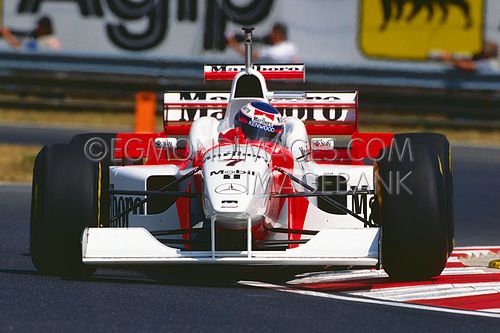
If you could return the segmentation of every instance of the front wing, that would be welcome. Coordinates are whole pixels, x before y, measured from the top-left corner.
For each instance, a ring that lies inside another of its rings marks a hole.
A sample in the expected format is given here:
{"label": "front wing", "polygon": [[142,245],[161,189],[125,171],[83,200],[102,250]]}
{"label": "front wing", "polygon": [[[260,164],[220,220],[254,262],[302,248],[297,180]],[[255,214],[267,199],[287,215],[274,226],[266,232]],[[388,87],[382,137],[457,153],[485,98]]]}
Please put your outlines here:
{"label": "front wing", "polygon": [[215,246],[215,232],[212,238],[212,251],[186,251],[170,247],[163,244],[144,228],[86,228],[82,240],[82,259],[84,264],[99,265],[130,265],[153,264],[222,264],[245,265],[313,265],[352,266],[376,266],[379,262],[379,228],[337,229],[326,229],[321,231],[305,244],[298,247],[281,251],[252,251],[251,232],[246,251],[216,251]]}

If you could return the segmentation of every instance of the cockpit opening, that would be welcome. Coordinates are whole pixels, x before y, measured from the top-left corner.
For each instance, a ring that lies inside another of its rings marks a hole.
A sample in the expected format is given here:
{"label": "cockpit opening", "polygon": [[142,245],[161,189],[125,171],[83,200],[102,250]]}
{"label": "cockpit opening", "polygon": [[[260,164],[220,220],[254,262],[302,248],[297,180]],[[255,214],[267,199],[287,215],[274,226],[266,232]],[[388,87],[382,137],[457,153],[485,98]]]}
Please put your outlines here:
{"label": "cockpit opening", "polygon": [[235,87],[234,98],[264,98],[262,86],[259,79],[255,75],[247,74],[241,76],[238,80]]}

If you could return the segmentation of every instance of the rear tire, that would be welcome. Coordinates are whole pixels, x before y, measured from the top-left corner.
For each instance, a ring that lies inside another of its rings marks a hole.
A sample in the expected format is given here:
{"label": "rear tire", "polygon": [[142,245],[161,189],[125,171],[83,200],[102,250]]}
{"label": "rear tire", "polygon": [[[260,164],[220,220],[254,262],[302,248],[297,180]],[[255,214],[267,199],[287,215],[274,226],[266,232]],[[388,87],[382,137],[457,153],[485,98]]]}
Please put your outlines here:
{"label": "rear tire", "polygon": [[103,184],[100,174],[101,165],[86,158],[77,145],[65,144],[44,146],[35,160],[33,182],[30,239],[30,251],[33,263],[40,273],[53,275],[85,277],[91,275],[96,268],[82,264],[82,251],[81,238],[83,230],[89,226],[95,227],[100,223],[101,213],[108,209],[100,204]]}
{"label": "rear tire", "polygon": [[[382,263],[383,267],[390,277],[398,279],[426,279],[440,274],[444,268],[448,258],[448,233],[446,219],[446,191],[438,160],[438,156],[432,146],[411,143],[411,154],[407,153],[400,159],[392,150],[386,149],[384,157],[376,163],[377,201],[382,233]],[[392,187],[388,188],[392,179]]]}
{"label": "rear tire", "polygon": [[[105,184],[109,189],[109,167],[115,165],[114,156],[112,156],[113,150],[112,145],[114,144],[113,140],[117,137],[117,133],[84,133],[73,136],[70,143],[77,146],[81,154],[88,154],[90,149],[93,157],[103,156],[99,160],[101,167],[100,173],[102,184]],[[109,208],[101,211],[101,225],[105,226],[109,226],[110,212]],[[110,197],[107,195],[101,195],[101,207],[110,207]],[[89,146],[93,142],[98,144],[91,147]]]}
{"label": "rear tire", "polygon": [[[92,146],[92,150],[93,156],[100,156],[102,153],[102,159],[100,159],[101,163],[108,166],[113,165],[112,156],[112,148],[113,140],[117,137],[117,133],[84,133],[73,136],[70,142],[72,144],[81,146],[81,153],[85,154],[89,147],[87,146],[93,142],[98,144]],[[105,146],[100,145],[102,142]]]}

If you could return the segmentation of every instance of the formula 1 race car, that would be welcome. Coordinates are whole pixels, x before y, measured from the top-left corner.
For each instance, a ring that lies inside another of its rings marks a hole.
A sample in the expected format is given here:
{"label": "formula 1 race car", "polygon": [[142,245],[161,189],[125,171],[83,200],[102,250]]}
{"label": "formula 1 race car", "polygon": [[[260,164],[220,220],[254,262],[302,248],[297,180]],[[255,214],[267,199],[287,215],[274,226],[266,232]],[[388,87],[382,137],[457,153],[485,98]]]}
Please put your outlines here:
{"label": "formula 1 race car", "polygon": [[44,146],[36,158],[33,179],[30,250],[33,262],[40,273],[83,276],[92,274],[98,266],[209,264],[249,265],[300,265],[383,268],[391,277],[399,279],[421,279],[441,274],[453,246],[452,181],[450,145],[444,135],[425,133],[398,134],[358,132],[358,92],[269,92],[265,80],[304,80],[304,64],[268,65],[252,65],[252,28],[245,31],[246,65],[209,65],[204,68],[206,80],[232,80],[231,92],[167,92],[164,96],[164,132],[155,134],[123,133],[115,134],[89,133],[75,136],[70,143]]}

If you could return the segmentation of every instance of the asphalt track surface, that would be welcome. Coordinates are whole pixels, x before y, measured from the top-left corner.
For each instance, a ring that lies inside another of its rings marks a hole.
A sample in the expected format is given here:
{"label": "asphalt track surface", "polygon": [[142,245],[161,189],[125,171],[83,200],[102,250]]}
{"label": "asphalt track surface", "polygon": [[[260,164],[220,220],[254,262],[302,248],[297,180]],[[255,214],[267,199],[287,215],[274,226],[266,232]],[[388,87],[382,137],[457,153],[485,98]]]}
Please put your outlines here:
{"label": "asphalt track surface", "polygon": [[[0,193],[0,331],[69,331],[169,331],[180,330],[203,331],[342,331],[427,332],[498,331],[500,320],[496,319],[359,303],[280,292],[243,286],[236,282],[240,280],[253,280],[278,284],[293,277],[293,272],[274,269],[222,269],[214,271],[198,270],[187,272],[177,272],[163,283],[152,280],[142,273],[125,270],[100,269],[94,277],[86,280],[62,279],[58,277],[38,275],[31,263],[28,245],[31,189],[29,185],[1,185]],[[456,239],[458,245],[499,245],[500,238],[500,150],[468,147],[454,147],[454,165]]]}

